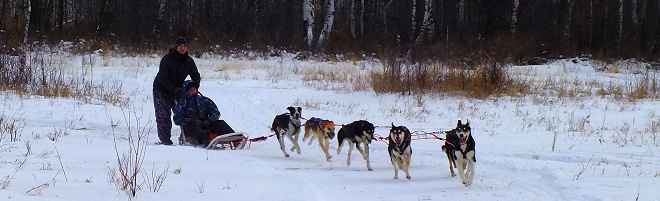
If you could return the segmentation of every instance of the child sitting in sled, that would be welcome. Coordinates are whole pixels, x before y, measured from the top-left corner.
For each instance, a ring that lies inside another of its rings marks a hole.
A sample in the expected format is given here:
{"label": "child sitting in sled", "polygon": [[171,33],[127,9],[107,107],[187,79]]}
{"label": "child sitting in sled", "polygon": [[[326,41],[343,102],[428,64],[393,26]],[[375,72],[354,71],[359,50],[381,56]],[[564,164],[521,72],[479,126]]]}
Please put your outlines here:
{"label": "child sitting in sled", "polygon": [[[222,135],[229,135],[237,133],[223,120],[219,120],[220,113],[215,103],[209,98],[204,96],[198,91],[199,83],[192,80],[186,80],[183,85],[185,91],[177,102],[174,111],[174,123],[182,128],[182,137],[179,138],[180,144],[185,144],[200,145],[204,147],[211,148],[217,144],[223,142],[211,142],[215,138]],[[224,142],[233,142],[235,146],[247,137],[239,134],[238,138],[227,138]]]}

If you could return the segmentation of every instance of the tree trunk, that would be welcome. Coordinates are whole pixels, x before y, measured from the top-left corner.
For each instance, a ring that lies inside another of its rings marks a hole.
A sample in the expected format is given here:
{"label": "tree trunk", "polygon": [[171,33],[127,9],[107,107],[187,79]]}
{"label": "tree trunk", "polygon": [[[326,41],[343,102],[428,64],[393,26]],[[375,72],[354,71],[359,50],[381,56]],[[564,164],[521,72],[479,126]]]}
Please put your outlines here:
{"label": "tree trunk", "polygon": [[426,35],[431,32],[428,30],[432,30],[433,25],[432,24],[432,0],[425,0],[424,6],[423,19],[421,28],[417,37],[415,41],[416,44],[421,44],[424,37]]}
{"label": "tree trunk", "polygon": [[364,0],[361,0],[360,18],[359,22],[360,26],[360,30],[359,34],[362,35],[364,30],[364,18],[365,4]]}
{"label": "tree trunk", "polygon": [[624,0],[619,0],[619,8],[618,12],[619,16],[618,23],[618,36],[617,45],[617,49],[619,49],[621,45],[621,43],[623,32],[623,16],[624,18],[623,10]]}
{"label": "tree trunk", "polygon": [[568,5],[568,9],[565,20],[564,29],[564,33],[563,33],[566,44],[570,43],[571,33],[572,15],[573,5],[572,0],[567,0]]}
{"label": "tree trunk", "polygon": [[354,41],[357,39],[356,31],[356,27],[355,22],[356,24],[355,13],[355,2],[351,0],[349,4],[350,12],[349,10],[350,16],[350,29],[351,35]]}
{"label": "tree trunk", "polygon": [[28,38],[30,22],[31,7],[31,3],[30,0],[25,0],[26,4],[27,3],[25,15],[25,21],[26,19],[24,30],[24,36],[23,38],[21,51],[20,58],[20,63],[19,72],[20,78],[19,84],[29,84],[32,74],[31,76],[31,71],[28,67],[29,49]]}
{"label": "tree trunk", "polygon": [[335,9],[334,0],[328,0],[327,3],[326,13],[324,25],[323,29],[320,34],[318,39],[317,44],[318,47],[322,47],[326,39],[330,34],[332,30]]}
{"label": "tree trunk", "polygon": [[510,32],[513,34],[515,34],[517,30],[516,31],[517,25],[517,17],[519,2],[519,0],[514,0],[513,3],[512,15],[511,20]]}
{"label": "tree trunk", "polygon": [[414,32],[415,33],[417,29],[416,15],[418,13],[416,12],[417,8],[417,0],[412,0],[412,4],[411,25],[411,36],[415,36]]}
{"label": "tree trunk", "polygon": [[157,40],[158,39],[160,38],[160,31],[161,27],[159,27],[163,24],[164,14],[166,6],[167,0],[159,0],[159,4],[158,17],[157,21],[154,26],[152,35],[153,39]]}
{"label": "tree trunk", "polygon": [[314,35],[313,36],[314,23],[315,9],[314,4],[315,4],[314,0],[303,0],[303,20],[305,24],[306,28],[306,40],[308,47],[308,48],[312,48],[313,41]]}

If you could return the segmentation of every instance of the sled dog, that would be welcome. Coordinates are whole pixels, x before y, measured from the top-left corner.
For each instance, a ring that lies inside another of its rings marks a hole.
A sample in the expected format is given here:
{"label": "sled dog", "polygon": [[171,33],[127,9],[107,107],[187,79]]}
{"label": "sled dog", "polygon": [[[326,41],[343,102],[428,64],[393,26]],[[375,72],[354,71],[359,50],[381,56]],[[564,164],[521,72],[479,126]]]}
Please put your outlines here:
{"label": "sled dog", "polygon": [[279,142],[280,147],[285,157],[289,157],[289,154],[286,152],[284,142],[284,137],[288,138],[293,144],[291,151],[296,150],[296,153],[300,154],[301,152],[300,147],[298,143],[299,134],[301,129],[301,115],[302,107],[293,107],[291,106],[286,109],[290,112],[278,115],[274,119],[271,127],[271,131],[275,132]]}
{"label": "sled dog", "polygon": [[[337,136],[338,142],[337,154],[340,154],[341,149],[344,141],[348,141],[349,145],[347,161],[347,165],[350,166],[350,158],[352,150],[354,145],[361,154],[366,161],[367,167],[369,171],[373,170],[370,164],[369,157],[369,145],[374,137],[374,132],[375,128],[373,124],[367,121],[363,120],[359,120],[346,125],[342,126],[338,132]],[[364,145],[364,151],[360,146],[360,144]]]}
{"label": "sled dog", "polygon": [[409,169],[412,152],[411,146],[411,133],[407,127],[403,126],[395,126],[394,126],[393,122],[389,133],[389,137],[388,150],[391,161],[394,171],[394,179],[398,179],[398,170],[400,169],[404,171],[406,175],[406,178],[410,180]]}
{"label": "sled dog", "polygon": [[312,117],[304,123],[304,135],[302,140],[305,141],[306,139],[310,139],[308,145],[311,145],[314,138],[318,139],[318,143],[322,150],[326,155],[326,160],[329,162],[332,157],[329,153],[328,148],[329,150],[329,145],[330,139],[334,139],[335,133],[335,125],[333,121],[316,118]]}
{"label": "sled dog", "polygon": [[456,128],[446,132],[445,144],[442,146],[442,150],[447,154],[450,172],[452,177],[456,175],[454,172],[453,168],[456,168],[463,184],[467,187],[471,186],[474,177],[476,161],[475,150],[475,142],[471,134],[471,128],[467,119],[465,124],[461,124],[461,120],[458,120]]}

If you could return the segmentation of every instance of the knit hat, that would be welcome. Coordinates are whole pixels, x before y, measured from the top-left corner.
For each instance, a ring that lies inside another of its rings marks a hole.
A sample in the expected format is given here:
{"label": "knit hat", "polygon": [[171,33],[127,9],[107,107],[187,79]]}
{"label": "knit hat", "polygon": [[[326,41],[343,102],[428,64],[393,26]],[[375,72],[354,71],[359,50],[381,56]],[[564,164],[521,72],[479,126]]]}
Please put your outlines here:
{"label": "knit hat", "polygon": [[189,88],[195,87],[195,88],[199,89],[199,83],[192,80],[186,80],[183,85],[186,90],[191,89]]}
{"label": "knit hat", "polygon": [[177,47],[181,44],[183,44],[187,46],[188,46],[188,43],[186,38],[184,37],[181,37],[177,38],[177,39],[175,43],[175,47]]}

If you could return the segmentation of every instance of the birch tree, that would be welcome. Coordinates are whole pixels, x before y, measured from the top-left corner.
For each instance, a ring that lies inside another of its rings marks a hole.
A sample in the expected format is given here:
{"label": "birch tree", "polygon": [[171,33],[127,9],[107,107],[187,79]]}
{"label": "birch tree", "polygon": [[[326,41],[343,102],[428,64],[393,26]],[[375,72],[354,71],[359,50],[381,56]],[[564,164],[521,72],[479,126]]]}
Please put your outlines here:
{"label": "birch tree", "polygon": [[416,44],[421,44],[424,36],[427,35],[431,37],[433,32],[432,13],[433,1],[431,0],[425,0],[424,6],[423,19],[421,29],[415,41]]}
{"label": "birch tree", "polygon": [[417,4],[417,0],[412,0],[412,9],[411,22],[411,26],[412,28],[411,33],[415,33],[415,32],[417,29],[416,16]]}
{"label": "birch tree", "polygon": [[311,48],[313,41],[314,36],[313,33],[314,24],[315,8],[314,6],[315,4],[314,0],[303,0],[303,20],[305,24],[306,28],[306,37],[305,39],[309,48]]}
{"label": "birch tree", "polygon": [[325,20],[323,28],[319,36],[319,38],[317,44],[318,47],[322,47],[326,39],[329,35],[331,32],[333,24],[335,8],[334,0],[327,0],[327,4]]}
{"label": "birch tree", "polygon": [[158,16],[157,21],[154,26],[152,34],[154,39],[159,39],[160,37],[160,32],[161,26],[163,22],[165,9],[167,1],[168,0],[159,0],[158,3],[159,7],[158,12]]}
{"label": "birch tree", "polygon": [[513,3],[512,15],[511,20],[510,32],[514,34],[516,33],[517,19],[517,15],[519,3],[519,0],[514,0]]}
{"label": "birch tree", "polygon": [[618,37],[617,44],[620,48],[621,39],[622,41],[623,29],[623,16],[624,18],[623,10],[624,0],[619,0],[619,8],[618,12],[619,16],[618,23]]}

